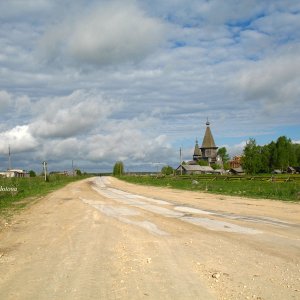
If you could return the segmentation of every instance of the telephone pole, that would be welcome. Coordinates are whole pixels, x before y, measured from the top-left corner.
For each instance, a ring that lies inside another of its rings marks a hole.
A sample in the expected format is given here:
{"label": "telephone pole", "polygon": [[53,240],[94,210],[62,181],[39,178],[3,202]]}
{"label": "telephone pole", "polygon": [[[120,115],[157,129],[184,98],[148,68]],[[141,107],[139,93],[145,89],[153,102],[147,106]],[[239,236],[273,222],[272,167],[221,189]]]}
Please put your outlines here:
{"label": "telephone pole", "polygon": [[11,157],[10,144],[8,147],[8,170],[11,170]]}
{"label": "telephone pole", "polygon": [[182,150],[180,146],[180,173],[182,176]]}
{"label": "telephone pole", "polygon": [[43,164],[44,178],[46,182],[47,180],[47,162],[45,161],[41,164]]}

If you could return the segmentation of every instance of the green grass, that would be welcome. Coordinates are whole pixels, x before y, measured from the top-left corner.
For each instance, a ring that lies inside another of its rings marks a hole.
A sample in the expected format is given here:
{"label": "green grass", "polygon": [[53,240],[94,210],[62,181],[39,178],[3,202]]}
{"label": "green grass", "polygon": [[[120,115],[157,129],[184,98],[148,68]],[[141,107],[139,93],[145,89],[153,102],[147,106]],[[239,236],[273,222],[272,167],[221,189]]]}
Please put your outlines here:
{"label": "green grass", "polygon": [[48,182],[45,182],[44,177],[16,178],[0,178],[0,185],[3,189],[8,188],[16,188],[18,192],[10,191],[1,191],[0,187],[0,216],[7,218],[14,214],[18,210],[25,207],[30,203],[36,200],[37,198],[62,187],[71,182],[85,178],[87,176],[74,176],[76,177],[57,175],[51,175]]}
{"label": "green grass", "polygon": [[[163,177],[147,176],[122,176],[121,179],[131,183],[154,186],[167,187],[186,190],[201,191],[218,194],[239,196],[255,198],[262,198],[289,201],[300,202],[300,176],[287,177],[287,175],[283,176],[276,176],[274,181],[270,181],[271,175],[257,176],[253,177],[241,176],[226,176],[204,175],[193,175],[189,176],[167,176]],[[197,181],[197,184],[193,183],[193,181]]]}

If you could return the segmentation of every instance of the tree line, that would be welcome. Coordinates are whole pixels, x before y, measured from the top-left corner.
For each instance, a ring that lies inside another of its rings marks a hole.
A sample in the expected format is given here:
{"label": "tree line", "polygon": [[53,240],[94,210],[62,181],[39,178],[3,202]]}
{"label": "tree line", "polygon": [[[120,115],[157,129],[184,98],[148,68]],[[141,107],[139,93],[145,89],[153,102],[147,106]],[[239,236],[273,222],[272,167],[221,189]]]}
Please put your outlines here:
{"label": "tree line", "polygon": [[248,141],[243,151],[242,164],[243,169],[249,174],[265,173],[269,173],[276,169],[284,171],[290,166],[300,166],[300,144],[294,144],[290,139],[285,136],[280,136],[275,143],[274,141],[266,145],[262,146],[256,144],[256,140],[252,138]]}

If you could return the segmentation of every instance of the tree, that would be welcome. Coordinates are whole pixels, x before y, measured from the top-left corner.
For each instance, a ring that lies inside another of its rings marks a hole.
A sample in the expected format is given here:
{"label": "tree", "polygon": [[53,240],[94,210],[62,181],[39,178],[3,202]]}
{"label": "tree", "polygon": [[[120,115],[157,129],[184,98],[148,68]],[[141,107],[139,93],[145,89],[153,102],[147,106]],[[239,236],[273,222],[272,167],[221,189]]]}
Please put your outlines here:
{"label": "tree", "polygon": [[122,161],[117,161],[114,166],[113,171],[113,175],[116,176],[120,176],[124,174],[124,165]]}
{"label": "tree", "polygon": [[275,162],[275,154],[276,144],[273,140],[271,143],[267,145],[270,157],[269,158],[269,162],[270,170],[272,170],[276,169]]}
{"label": "tree", "polygon": [[170,175],[174,173],[174,170],[171,166],[167,165],[168,166],[164,166],[161,170],[161,173],[165,175]]}
{"label": "tree", "polygon": [[266,146],[259,146],[258,145],[261,158],[261,164],[259,172],[262,173],[269,173],[270,171],[271,166],[270,161],[271,156],[270,153],[270,149],[269,145],[264,145]]}
{"label": "tree", "polygon": [[294,165],[299,166],[300,166],[300,144],[293,144],[293,148],[295,155],[296,164]]}
{"label": "tree", "polygon": [[79,176],[83,175],[82,174],[81,170],[79,169],[74,170],[76,171],[76,175]]}
{"label": "tree", "polygon": [[211,166],[214,170],[221,169],[222,169],[222,166],[218,164],[212,164]]}
{"label": "tree", "polygon": [[224,163],[223,164],[223,169],[225,170],[229,170],[231,167],[229,161]]}
{"label": "tree", "polygon": [[247,173],[251,174],[255,174],[259,172],[261,168],[261,159],[260,146],[257,146],[256,143],[255,139],[250,138],[250,139],[247,143],[243,151],[242,167],[246,172]]}
{"label": "tree", "polygon": [[262,146],[256,145],[255,139],[250,139],[246,145],[244,149],[244,156],[242,160],[242,165],[246,172],[251,174],[260,173],[268,173],[272,170],[277,169],[285,170],[289,166],[300,166],[300,144],[293,144],[291,140],[285,136],[280,136],[275,143],[274,141],[266,145]]}
{"label": "tree", "polygon": [[287,167],[295,164],[296,160],[295,152],[293,150],[292,141],[285,136],[282,136],[277,139],[273,159],[274,157],[274,164],[276,168],[279,168],[283,170],[287,168]]}
{"label": "tree", "polygon": [[35,171],[31,170],[29,172],[29,176],[32,177],[36,177],[36,175]]}
{"label": "tree", "polygon": [[209,162],[205,160],[201,160],[203,159],[197,161],[198,165],[203,166],[209,166]]}
{"label": "tree", "polygon": [[224,164],[229,161],[229,156],[227,152],[227,149],[224,147],[222,147],[218,149],[217,154],[221,157]]}

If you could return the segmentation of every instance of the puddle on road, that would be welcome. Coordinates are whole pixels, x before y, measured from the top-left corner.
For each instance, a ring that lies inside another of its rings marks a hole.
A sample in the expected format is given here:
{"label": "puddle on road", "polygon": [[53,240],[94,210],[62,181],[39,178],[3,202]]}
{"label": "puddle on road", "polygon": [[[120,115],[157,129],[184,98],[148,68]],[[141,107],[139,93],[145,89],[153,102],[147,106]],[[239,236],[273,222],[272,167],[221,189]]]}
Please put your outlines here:
{"label": "puddle on road", "polygon": [[98,205],[96,204],[92,206],[94,207],[103,213],[108,216],[114,217],[125,216],[133,216],[140,215],[140,213],[134,210],[129,209],[125,207],[116,207],[105,205]]}
{"label": "puddle on road", "polygon": [[151,222],[146,220],[147,221],[135,221],[128,219],[124,218],[120,217],[122,218],[117,218],[121,221],[125,223],[137,226],[147,230],[149,232],[153,234],[164,236],[169,235],[168,233],[159,229],[155,224]]}
{"label": "puddle on road", "polygon": [[235,220],[239,220],[249,222],[258,223],[263,224],[261,223],[283,227],[287,227],[292,224],[284,222],[278,219],[266,217],[265,217],[244,216],[231,213],[220,212],[216,211],[212,211],[197,209],[191,207],[181,206],[177,206],[173,208],[175,209],[175,210],[187,213],[196,214],[209,215],[213,215],[218,217],[230,219]]}
{"label": "puddle on road", "polygon": [[79,197],[85,203],[90,205],[103,213],[108,216],[114,217],[125,216],[133,216],[140,215],[140,213],[138,211],[124,207],[119,206],[119,207],[114,206],[105,204],[103,202],[91,200]]}
{"label": "puddle on road", "polygon": [[125,198],[132,199],[140,199],[149,202],[155,203],[161,205],[170,205],[170,203],[166,201],[162,200],[161,200],[150,198],[143,196],[133,194],[112,188],[108,188],[106,189],[118,195],[124,196]]}
{"label": "puddle on road", "polygon": [[112,217],[124,223],[134,225],[142,228],[153,234],[160,235],[168,235],[168,233],[164,231],[159,229],[155,224],[149,221],[141,221],[131,220],[127,218],[124,217],[127,216],[136,216],[141,214],[136,210],[127,208],[128,207],[117,207],[105,204],[104,203],[100,201],[96,201],[91,199],[87,199],[80,197],[80,200],[89,205],[90,205],[104,214],[109,217]]}
{"label": "puddle on road", "polygon": [[[190,207],[180,206],[174,206],[170,202],[165,201],[132,194],[113,188],[107,188],[101,178],[97,178],[93,183],[97,184],[91,187],[100,194],[105,197],[115,201],[118,203],[141,209],[170,218],[174,218],[211,230],[247,234],[255,234],[262,233],[261,231],[250,228],[237,225],[227,222],[212,219],[188,216],[185,214],[191,214],[214,215],[218,217],[247,221],[260,222],[272,222],[269,220],[264,220],[260,218],[255,219],[254,217],[241,216],[228,213],[224,213],[220,212],[203,210]],[[131,220],[123,217],[128,213],[129,215],[135,211],[130,209],[124,210],[124,208],[119,210],[115,208],[109,207],[102,205],[93,206],[105,214],[114,217],[123,222],[141,227],[159,235],[167,233],[158,229],[156,225],[148,221],[140,222]],[[167,208],[154,205],[154,203],[157,204],[172,206],[172,210]]]}
{"label": "puddle on road", "polygon": [[180,218],[182,220],[192,224],[204,227],[210,230],[219,231],[231,232],[235,233],[250,234],[255,234],[262,233],[261,231],[250,228],[244,227],[230,223],[211,219],[205,218],[201,218],[185,216]]}
{"label": "puddle on road", "polygon": [[226,214],[225,216],[230,219],[237,220],[245,221],[250,222],[262,224],[262,223],[275,226],[282,227],[288,227],[292,224],[288,223],[287,223],[277,219],[265,217],[261,217],[245,216],[236,215],[230,214]]}
{"label": "puddle on road", "polygon": [[[146,202],[139,200],[139,196],[137,196],[119,190],[113,189],[107,188],[109,189],[99,189],[95,187],[92,188],[102,195],[110,199],[120,203],[128,205],[145,210],[151,212],[162,215],[166,217],[173,217],[177,218],[183,216],[184,214],[162,207],[146,203]],[[147,198],[145,198],[149,201],[150,200],[156,201],[158,200]],[[170,203],[163,201],[164,205],[166,203],[170,205]],[[132,197],[128,197],[129,194]],[[145,200],[144,197],[143,200]]]}
{"label": "puddle on road", "polygon": [[173,208],[175,209],[175,210],[187,213],[196,214],[203,214],[210,215],[214,213],[207,211],[193,208],[189,207],[179,206],[177,206]]}

